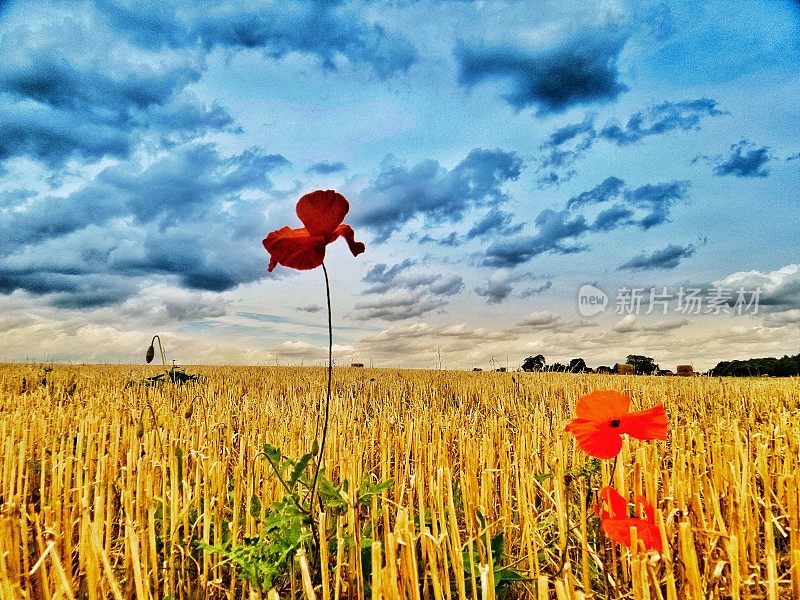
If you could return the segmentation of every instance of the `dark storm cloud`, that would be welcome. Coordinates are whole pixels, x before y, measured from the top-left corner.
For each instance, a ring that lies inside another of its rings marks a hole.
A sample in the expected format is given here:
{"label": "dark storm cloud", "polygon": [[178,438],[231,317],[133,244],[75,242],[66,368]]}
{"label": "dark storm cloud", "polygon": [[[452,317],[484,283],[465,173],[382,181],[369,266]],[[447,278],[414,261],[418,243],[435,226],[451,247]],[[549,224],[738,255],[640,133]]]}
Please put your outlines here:
{"label": "dark storm cloud", "polygon": [[550,46],[534,48],[518,43],[493,44],[488,42],[457,42],[454,52],[459,66],[459,83],[466,87],[472,87],[484,81],[508,82],[510,88],[503,98],[517,110],[535,106],[539,115],[560,112],[575,105],[614,99],[628,87],[621,82],[617,62],[627,37],[614,28],[585,30]]}
{"label": "dark storm cloud", "polygon": [[252,148],[232,157],[222,157],[212,145],[188,145],[143,168],[132,162],[107,168],[86,185],[65,197],[45,196],[21,200],[0,224],[0,271],[4,275],[0,288],[5,294],[19,288],[35,295],[59,294],[50,299],[65,306],[71,302],[87,306],[93,293],[111,303],[133,293],[138,285],[157,276],[168,277],[187,288],[220,292],[264,276],[266,255],[260,245],[250,243],[268,231],[264,201],[244,200],[241,195],[244,191],[261,192],[271,189],[270,173],[288,163],[283,157]]}
{"label": "dark storm cloud", "polygon": [[583,205],[601,203],[606,202],[620,195],[626,183],[618,177],[610,176],[593,188],[583,192],[569,199],[567,204],[567,208],[572,209]]}
{"label": "dark storm cloud", "polygon": [[676,203],[685,199],[687,195],[689,185],[689,181],[674,181],[666,183],[647,184],[625,192],[624,197],[629,204],[646,210],[647,214],[636,222],[641,228],[646,230],[669,221],[671,209]]}
{"label": "dark storm cloud", "polygon": [[424,244],[432,243],[444,247],[454,248],[460,246],[462,243],[462,239],[455,231],[442,238],[437,238],[427,234],[418,237],[417,234],[412,232],[409,236],[409,241],[416,240],[418,239],[419,243]]}
{"label": "dark storm cloud", "polygon": [[449,276],[442,276],[425,288],[431,295],[438,296],[453,296],[460,292],[464,287],[464,283],[462,277],[457,275],[453,275]]}
{"label": "dark storm cloud", "polygon": [[548,280],[544,284],[526,289],[522,292],[521,297],[526,298],[539,295],[552,288],[552,281]]}
{"label": "dark storm cloud", "polygon": [[490,281],[483,287],[480,286],[475,288],[476,294],[485,298],[489,304],[498,304],[503,302],[511,294],[514,288],[509,281]]}
{"label": "dark storm cloud", "polygon": [[410,167],[385,164],[380,172],[360,194],[358,204],[353,207],[352,223],[371,229],[375,233],[376,241],[384,241],[409,221],[417,217],[423,217],[427,223],[459,222],[468,209],[488,205],[495,206],[509,199],[503,188],[504,184],[517,179],[520,175],[523,163],[516,153],[499,150],[474,149],[457,165],[449,171],[434,160],[427,160]]}
{"label": "dark storm cloud", "polygon": [[[17,247],[64,235],[91,225],[102,224],[114,217],[133,217],[138,224],[157,221],[160,228],[186,223],[189,218],[202,217],[219,210],[222,200],[237,197],[244,189],[271,189],[270,172],[290,163],[280,155],[265,154],[260,149],[250,149],[232,157],[222,158],[213,145],[184,146],[143,169],[136,163],[124,163],[104,169],[88,184],[65,197],[45,196],[32,201],[21,202],[0,224],[0,255],[9,253]],[[253,224],[244,221],[232,224],[229,236],[238,237],[254,233]]]}
{"label": "dark storm cloud", "polygon": [[385,284],[396,279],[398,275],[416,264],[414,260],[407,258],[401,262],[389,267],[383,263],[379,263],[370,268],[362,279],[362,282],[374,284]]}
{"label": "dark storm cloud", "polygon": [[432,311],[442,308],[447,305],[446,301],[433,297],[425,297],[422,292],[401,292],[377,297],[376,299],[355,303],[356,318],[360,320],[367,320],[378,319],[388,321],[398,321],[421,316]]}
{"label": "dark storm cloud", "polygon": [[472,239],[476,238],[511,235],[519,233],[524,226],[524,223],[512,224],[514,215],[504,211],[493,209],[475,223],[466,234],[466,239]]}
{"label": "dark storm cloud", "polygon": [[[536,233],[498,240],[489,246],[481,260],[482,265],[500,268],[511,268],[524,263],[543,253],[569,254],[585,251],[588,247],[578,241],[585,235],[591,232],[606,232],[620,227],[634,225],[646,230],[669,221],[673,205],[687,198],[688,181],[676,181],[644,185],[630,189],[621,178],[610,176],[594,187],[569,199],[564,210],[545,209],[534,220]],[[610,203],[615,203],[600,211],[591,225],[579,210],[586,206]]]}
{"label": "dark storm cloud", "polygon": [[625,263],[617,267],[621,270],[653,270],[657,269],[664,270],[673,269],[677,267],[683,259],[691,257],[696,251],[695,246],[691,244],[684,246],[670,244],[662,249],[654,251],[649,254],[643,252]]}
{"label": "dark storm cloud", "polygon": [[62,12],[56,6],[45,19],[32,18],[25,26],[13,18],[0,26],[0,121],[0,161],[16,156],[29,156],[57,168],[73,158],[92,162],[106,156],[125,158],[142,139],[169,146],[209,132],[232,129],[232,118],[221,106],[203,104],[186,88],[201,79],[203,61],[191,54],[167,54],[156,60],[142,52],[122,44],[116,33],[98,26],[91,11],[78,14]]}
{"label": "dark storm cloud", "polygon": [[598,231],[610,231],[623,225],[633,223],[632,218],[634,214],[633,210],[620,204],[616,204],[599,212],[592,225],[592,229]]}
{"label": "dark storm cloud", "polygon": [[0,259],[0,293],[8,294],[17,290],[23,290],[33,295],[48,296],[53,305],[65,308],[94,308],[119,303],[137,292],[138,285],[134,282],[112,274],[90,272],[82,265],[78,264],[48,269],[46,265],[40,265],[34,268],[24,265],[16,265],[11,261]]}
{"label": "dark storm cloud", "polygon": [[318,162],[311,165],[305,171],[310,174],[327,175],[341,172],[346,170],[346,164],[343,162],[333,162],[321,161],[323,162]]}
{"label": "dark storm cloud", "polygon": [[337,58],[342,57],[353,63],[367,65],[380,77],[385,78],[407,70],[418,58],[418,52],[406,37],[388,30],[380,24],[367,22],[358,7],[341,2],[290,0],[267,4],[239,1],[211,4],[198,11],[194,3],[185,1],[162,2],[151,0],[132,3],[113,0],[97,0],[97,7],[116,29],[139,45],[152,47],[167,46],[179,48],[198,44],[207,49],[217,47],[259,49],[272,58],[281,58],[294,51],[317,57],[325,69],[337,70]]}
{"label": "dark storm cloud", "polygon": [[699,128],[699,124],[702,118],[722,115],[728,113],[719,109],[715,100],[707,98],[675,102],[664,102],[654,106],[643,112],[638,112],[631,116],[627,123],[623,126],[616,124],[607,124],[597,133],[600,137],[613,142],[618,145],[627,145],[637,142],[646,137],[663,134],[675,130],[681,130],[686,131]]}
{"label": "dark storm cloud", "polygon": [[356,304],[356,317],[361,320],[378,319],[393,321],[419,316],[433,310],[445,307],[449,303],[443,298],[458,294],[464,287],[463,279],[457,275],[446,276],[438,273],[424,272],[415,269],[417,263],[409,258],[391,266],[381,263],[377,264],[370,268],[362,279],[364,283],[371,284],[362,291],[366,295],[378,296],[375,300],[370,299]]}
{"label": "dark storm cloud", "polygon": [[768,164],[771,159],[768,147],[752,147],[747,140],[743,140],[731,146],[731,153],[727,158],[718,160],[713,170],[714,174],[718,176],[730,175],[743,178],[750,177],[766,177],[770,174]]}
{"label": "dark storm cloud", "polygon": [[553,131],[538,148],[546,153],[541,157],[538,172],[545,171],[537,180],[540,186],[554,185],[567,180],[574,174],[574,170],[561,171],[574,163],[576,159],[588,150],[593,144],[597,134],[594,125],[595,114],[588,112],[583,121],[578,123],[568,124]]}
{"label": "dark storm cloud", "polygon": [[87,121],[80,130],[70,124],[80,120],[80,116],[60,113],[46,107],[38,106],[13,106],[6,100],[0,98],[0,161],[17,156],[29,156],[47,163],[52,167],[60,166],[70,158],[78,158],[88,160],[97,160],[105,156],[119,157],[128,155],[134,143],[126,130]]}
{"label": "dark storm cloud", "polygon": [[206,66],[205,55],[213,48],[256,48],[277,59],[295,51],[317,57],[326,69],[336,70],[341,58],[370,68],[381,78],[407,70],[417,57],[416,49],[402,36],[389,32],[378,23],[367,23],[356,8],[340,3],[294,1],[259,7],[242,2],[206,6],[199,12],[191,2],[120,2],[99,0],[76,11],[73,6],[55,4],[46,11],[15,11],[0,27],[0,157],[0,162],[18,156],[28,156],[57,169],[71,159],[93,162],[105,157],[127,158],[141,142],[170,147],[214,131],[238,131],[230,114],[220,105],[202,103],[189,88],[201,78]]}
{"label": "dark storm cloud", "polygon": [[540,145],[540,149],[552,149],[557,148],[575,139],[581,140],[581,144],[587,147],[592,143],[589,141],[587,145],[587,138],[590,140],[597,134],[594,127],[594,113],[587,113],[583,121],[578,123],[568,124],[555,130],[550,134],[545,142]]}
{"label": "dark storm cloud", "polygon": [[591,229],[582,215],[572,216],[565,210],[557,211],[546,209],[539,214],[534,221],[538,231],[533,235],[522,236],[492,243],[488,248],[482,262],[485,266],[508,268],[522,264],[541,254],[548,252],[559,254],[568,254],[583,251],[585,247],[575,244],[575,240]]}
{"label": "dark storm cloud", "polygon": [[161,226],[180,223],[186,219],[201,214],[218,200],[245,190],[271,187],[270,173],[280,167],[291,164],[282,155],[266,154],[258,149],[249,149],[238,155],[228,158],[221,157],[214,146],[208,144],[182,147],[142,171],[128,165],[106,169],[98,177],[98,181],[118,191],[130,211],[142,223],[158,220]]}
{"label": "dark storm cloud", "polygon": [[382,262],[371,267],[361,281],[370,285],[364,289],[364,294],[383,294],[390,291],[403,289],[413,291],[421,291],[433,295],[453,295],[459,292],[464,285],[461,276],[446,276],[436,273],[427,272],[407,273],[417,264],[412,259],[407,259],[390,267]]}
{"label": "dark storm cloud", "polygon": [[125,209],[120,198],[115,195],[115,190],[95,181],[65,197],[49,196],[38,197],[32,201],[21,202],[12,208],[0,223],[0,256],[11,254],[25,246],[60,237],[90,226],[102,224],[114,217],[124,215]]}
{"label": "dark storm cloud", "polygon": [[568,124],[554,130],[538,148],[544,152],[540,159],[539,172],[543,172],[538,181],[542,185],[553,185],[568,179],[575,171],[564,171],[589,150],[599,140],[604,140],[619,146],[625,146],[638,142],[647,137],[661,135],[677,130],[684,131],[700,129],[702,119],[729,114],[720,108],[715,100],[707,98],[700,98],[691,100],[675,101],[666,101],[633,114],[624,125],[609,123],[602,127],[595,126],[596,114],[588,113],[581,122]]}
{"label": "dark storm cloud", "polygon": [[[500,304],[509,298],[515,290],[517,283],[524,280],[531,280],[530,275],[523,273],[514,273],[505,270],[501,270],[491,274],[484,285],[476,287],[474,290],[477,295],[486,299],[487,304]],[[526,290],[519,296],[523,298],[529,297],[543,292],[551,287],[552,283],[549,280],[542,285]]]}

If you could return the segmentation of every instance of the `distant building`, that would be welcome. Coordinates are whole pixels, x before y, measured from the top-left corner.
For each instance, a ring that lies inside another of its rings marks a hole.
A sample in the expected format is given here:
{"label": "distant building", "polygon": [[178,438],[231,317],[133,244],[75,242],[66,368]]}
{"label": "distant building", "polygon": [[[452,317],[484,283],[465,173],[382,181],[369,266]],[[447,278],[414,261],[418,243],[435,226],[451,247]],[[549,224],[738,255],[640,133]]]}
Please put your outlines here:
{"label": "distant building", "polygon": [[677,376],[694,376],[695,374],[692,365],[677,365]]}

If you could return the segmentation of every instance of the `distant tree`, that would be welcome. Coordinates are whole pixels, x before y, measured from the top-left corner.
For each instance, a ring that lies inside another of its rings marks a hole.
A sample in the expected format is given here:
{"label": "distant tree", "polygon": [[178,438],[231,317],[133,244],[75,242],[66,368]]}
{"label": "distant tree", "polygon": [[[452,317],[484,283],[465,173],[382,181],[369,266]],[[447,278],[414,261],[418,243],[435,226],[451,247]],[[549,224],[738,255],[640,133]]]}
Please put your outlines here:
{"label": "distant tree", "polygon": [[569,370],[568,366],[557,362],[551,365],[545,369],[545,370],[553,372],[566,372]]}
{"label": "distant tree", "polygon": [[587,366],[585,360],[581,358],[575,358],[570,361],[569,366],[569,371],[573,373],[582,373],[587,370]]}
{"label": "distant tree", "polygon": [[761,376],[765,375],[778,377],[795,376],[800,375],[800,353],[794,356],[786,355],[781,358],[754,358],[745,360],[723,361],[717,364],[710,373],[715,376]]}
{"label": "distant tree", "polygon": [[659,368],[652,358],[641,355],[635,355],[634,354],[626,356],[626,363],[632,365],[634,369],[634,373],[638,375],[650,375],[655,373]]}
{"label": "distant tree", "polygon": [[545,366],[545,357],[540,354],[535,356],[530,356],[525,359],[522,365],[522,370],[529,372],[536,372],[544,370]]}
{"label": "distant tree", "polygon": [[605,365],[599,365],[595,370],[596,373],[601,374],[609,374],[613,373],[613,369],[612,368]]}

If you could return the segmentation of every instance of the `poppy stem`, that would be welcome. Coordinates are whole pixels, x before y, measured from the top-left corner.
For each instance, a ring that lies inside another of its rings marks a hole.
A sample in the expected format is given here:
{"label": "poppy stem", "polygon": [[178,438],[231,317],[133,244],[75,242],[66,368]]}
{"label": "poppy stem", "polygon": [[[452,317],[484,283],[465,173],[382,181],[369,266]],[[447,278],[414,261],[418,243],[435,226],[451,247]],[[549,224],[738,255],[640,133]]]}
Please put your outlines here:
{"label": "poppy stem", "polygon": [[327,389],[324,410],[322,437],[319,447],[310,494],[309,507],[313,524],[315,522],[314,515],[314,506],[317,483],[325,449],[329,420],[329,411],[331,395],[332,373],[332,320],[331,299],[329,279],[326,267],[323,261],[322,266],[325,279],[328,316],[329,349],[328,356],[327,385]]}
{"label": "poppy stem", "polygon": [[609,486],[613,486],[614,484],[614,476],[617,464],[618,455],[614,457],[614,459],[609,478]]}

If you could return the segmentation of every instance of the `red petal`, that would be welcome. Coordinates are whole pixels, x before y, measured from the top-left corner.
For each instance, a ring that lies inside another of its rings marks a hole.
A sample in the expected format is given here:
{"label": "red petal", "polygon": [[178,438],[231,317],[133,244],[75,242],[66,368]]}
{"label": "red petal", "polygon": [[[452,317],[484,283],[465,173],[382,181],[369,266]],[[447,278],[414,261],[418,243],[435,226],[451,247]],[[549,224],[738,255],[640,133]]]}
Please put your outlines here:
{"label": "red petal", "polygon": [[619,419],[627,414],[630,403],[629,397],[615,390],[598,390],[577,399],[576,412],[577,417],[588,420],[603,422],[607,422],[613,419]]}
{"label": "red petal", "polygon": [[647,550],[662,550],[662,544],[659,530],[655,523],[655,515],[653,507],[642,497],[636,497],[637,508],[642,507],[647,515],[647,519],[633,518],[627,518],[627,506],[623,498],[613,488],[603,487],[600,491],[601,501],[610,506],[614,514],[620,516],[613,519],[605,509],[602,512],[602,527],[606,535],[618,543],[630,547],[631,543],[630,528],[635,527],[637,531],[637,536]]}
{"label": "red petal", "polygon": [[602,520],[601,524],[602,528],[606,535],[617,543],[630,548],[631,543],[630,534],[631,519],[610,519]]}
{"label": "red petal", "polygon": [[636,509],[636,517],[640,516],[639,509],[643,510],[646,518],[647,522],[651,524],[655,524],[655,514],[654,507],[646,501],[648,500],[642,496],[638,496],[635,501]]}
{"label": "red petal", "polygon": [[317,190],[301,197],[296,206],[296,213],[307,230],[313,235],[323,236],[327,238],[333,234],[335,230],[343,221],[345,216],[349,210],[349,203],[342,195],[332,190]]}
{"label": "red petal", "polygon": [[639,520],[637,527],[637,533],[639,537],[643,542],[646,549],[662,551],[662,542],[660,532],[658,527],[643,520]]}
{"label": "red petal", "polygon": [[635,527],[637,531],[637,536],[647,550],[655,550],[662,551],[662,546],[660,533],[657,527],[649,524],[644,520],[630,518],[632,519],[614,520],[609,520],[602,523],[602,526],[607,535],[620,544],[630,547],[631,543],[630,534],[630,528]]}
{"label": "red petal", "polygon": [[306,270],[316,268],[322,264],[325,254],[325,239],[318,236],[313,236],[304,228],[294,229],[284,227],[270,233],[263,241],[264,246],[271,256],[268,271],[272,271],[277,264],[300,270]]}
{"label": "red petal", "polygon": [[601,518],[606,519],[610,519],[615,520],[627,518],[627,504],[624,498],[613,487],[605,486],[599,490],[599,497],[602,504]]}
{"label": "red petal", "polygon": [[621,449],[622,443],[619,433],[619,429],[612,429],[608,424],[580,418],[576,418],[570,424],[566,426],[565,430],[573,434],[581,450],[593,457],[604,459],[612,458],[618,454]]}
{"label": "red petal", "polygon": [[345,239],[353,256],[357,256],[365,251],[365,247],[364,243],[355,241],[353,228],[346,224],[341,224],[334,231],[335,236],[340,236]]}
{"label": "red petal", "polygon": [[667,436],[668,422],[663,404],[661,404],[645,410],[633,412],[626,415],[621,419],[620,426],[620,432],[625,433],[633,437],[643,440],[666,440]]}

